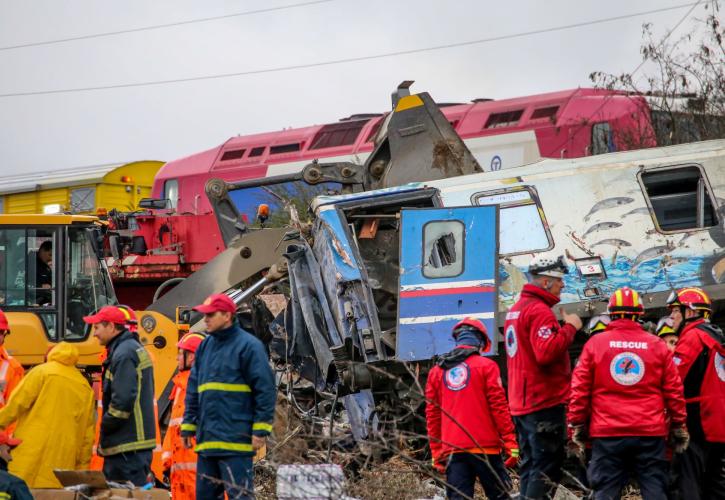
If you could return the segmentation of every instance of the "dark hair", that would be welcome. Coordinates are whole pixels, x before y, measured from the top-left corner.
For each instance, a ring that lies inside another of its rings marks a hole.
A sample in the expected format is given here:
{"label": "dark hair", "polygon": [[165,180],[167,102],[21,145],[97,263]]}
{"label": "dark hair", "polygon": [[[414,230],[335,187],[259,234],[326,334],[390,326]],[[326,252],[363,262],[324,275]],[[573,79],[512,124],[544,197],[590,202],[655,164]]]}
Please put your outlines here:
{"label": "dark hair", "polygon": [[52,241],[50,240],[46,240],[40,245],[39,250],[40,251],[52,251]]}

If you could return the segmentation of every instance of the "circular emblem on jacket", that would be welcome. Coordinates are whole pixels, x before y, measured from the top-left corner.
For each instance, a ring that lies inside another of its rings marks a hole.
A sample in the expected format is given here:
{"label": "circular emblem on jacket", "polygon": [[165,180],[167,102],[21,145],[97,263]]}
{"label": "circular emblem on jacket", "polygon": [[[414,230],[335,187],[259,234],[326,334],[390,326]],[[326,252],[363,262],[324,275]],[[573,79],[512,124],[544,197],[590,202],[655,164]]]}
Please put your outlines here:
{"label": "circular emblem on jacket", "polygon": [[462,363],[450,369],[445,372],[444,381],[445,384],[448,389],[454,391],[458,391],[463,389],[467,386],[470,376],[470,370],[468,366],[464,361]]}
{"label": "circular emblem on jacket", "polygon": [[626,386],[633,385],[640,381],[643,377],[645,372],[645,366],[643,360],[637,354],[630,352],[624,352],[615,356],[612,360],[610,366],[610,373],[613,379],[618,383]]}
{"label": "circular emblem on jacket", "polygon": [[725,357],[720,354],[721,353],[716,353],[714,357],[715,368],[718,376],[721,381],[725,382]]}
{"label": "circular emblem on jacket", "polygon": [[508,356],[512,357],[516,354],[518,346],[516,333],[513,325],[509,325],[505,333],[505,345]]}

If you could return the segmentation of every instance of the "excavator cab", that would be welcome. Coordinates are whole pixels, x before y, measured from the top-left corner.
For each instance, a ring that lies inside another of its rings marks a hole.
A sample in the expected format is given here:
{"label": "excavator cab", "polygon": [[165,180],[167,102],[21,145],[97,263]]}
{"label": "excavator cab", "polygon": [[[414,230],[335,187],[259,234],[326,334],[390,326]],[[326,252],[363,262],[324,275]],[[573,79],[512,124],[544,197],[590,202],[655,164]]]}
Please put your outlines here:
{"label": "excavator cab", "polygon": [[116,297],[105,265],[97,253],[100,230],[96,217],[63,215],[0,215],[0,306],[9,317],[12,333],[6,342],[7,349],[24,365],[31,366],[42,362],[50,344],[64,341],[76,343],[81,354],[80,364],[97,364],[100,347],[95,339],[90,338],[83,317],[94,312],[104,305],[116,303]]}

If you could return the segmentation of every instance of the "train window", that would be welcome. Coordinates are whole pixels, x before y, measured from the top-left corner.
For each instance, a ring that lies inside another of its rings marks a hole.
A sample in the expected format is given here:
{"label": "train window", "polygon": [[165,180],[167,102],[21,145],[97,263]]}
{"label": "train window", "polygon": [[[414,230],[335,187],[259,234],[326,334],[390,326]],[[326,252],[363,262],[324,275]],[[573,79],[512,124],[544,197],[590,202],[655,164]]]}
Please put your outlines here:
{"label": "train window", "polygon": [[295,152],[300,150],[300,143],[292,143],[288,144],[285,144],[273,146],[270,147],[270,154],[279,154],[286,153]]}
{"label": "train window", "polygon": [[593,125],[592,128],[591,147],[592,155],[604,154],[617,151],[614,143],[612,130],[608,122],[601,122]]}
{"label": "train window", "polygon": [[488,118],[484,127],[485,128],[497,128],[515,126],[521,118],[523,114],[523,110],[515,110],[504,112],[491,114]]}
{"label": "train window", "polygon": [[235,150],[229,150],[224,152],[220,160],[221,161],[228,161],[242,158],[245,152],[245,149],[237,149]]}
{"label": "train window", "polygon": [[548,231],[544,214],[533,187],[517,187],[474,194],[473,203],[480,206],[491,205],[496,205],[500,206],[499,219],[499,251],[501,255],[510,255],[535,252],[553,248],[553,241]]}
{"label": "train window", "polygon": [[70,194],[70,209],[71,213],[93,212],[95,207],[95,201],[96,187],[82,187],[80,188],[71,189]]}
{"label": "train window", "polygon": [[177,179],[172,179],[164,181],[164,199],[169,200],[169,204],[168,208],[175,209],[178,203],[178,196],[179,192]]}
{"label": "train window", "polygon": [[422,272],[425,277],[432,278],[441,278],[459,276],[464,270],[464,225],[461,221],[453,220],[451,221],[432,221],[425,224],[423,231],[423,253]]}
{"label": "train window", "polygon": [[548,118],[553,120],[559,108],[558,106],[548,106],[550,107],[539,108],[535,110],[532,114],[530,119],[533,120],[544,119]]}
{"label": "train window", "polygon": [[322,149],[332,147],[354,144],[360,132],[368,120],[353,120],[323,126],[313,139],[310,149]]}
{"label": "train window", "polygon": [[678,231],[690,229],[699,229],[717,225],[718,221],[711,193],[707,186],[703,173],[699,166],[689,166],[651,170],[642,172],[640,178],[645,190],[649,202],[655,215],[657,225],[661,231]]}
{"label": "train window", "polygon": [[255,147],[250,150],[249,157],[253,157],[262,156],[265,150],[266,146],[262,146],[258,147]]}

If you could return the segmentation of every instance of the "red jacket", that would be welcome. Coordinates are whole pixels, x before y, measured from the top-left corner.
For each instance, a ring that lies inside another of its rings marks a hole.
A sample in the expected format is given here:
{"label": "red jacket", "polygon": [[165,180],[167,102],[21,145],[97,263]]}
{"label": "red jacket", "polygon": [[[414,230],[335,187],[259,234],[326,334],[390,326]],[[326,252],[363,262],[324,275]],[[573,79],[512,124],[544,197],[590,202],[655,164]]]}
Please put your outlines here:
{"label": "red jacket", "polygon": [[434,366],[429,373],[426,386],[426,418],[431,450],[436,462],[455,452],[464,451],[475,453],[500,453],[502,446],[509,450],[518,448],[513,425],[501,381],[499,368],[493,361],[476,354],[467,357],[465,361],[445,370],[439,366]]}
{"label": "red jacket", "polygon": [[710,442],[725,443],[725,337],[719,329],[704,320],[699,320],[687,324],[681,334],[676,347],[674,360],[677,365],[684,386],[688,417],[688,429],[694,439],[705,439]]}
{"label": "red jacket", "polygon": [[591,338],[585,345],[573,374],[569,412],[569,420],[572,425],[588,424],[590,437],[646,436],[666,436],[668,432],[666,416],[670,417],[672,426],[680,427],[685,425],[686,417],[683,388],[670,352],[663,340],[643,330],[639,324],[627,319],[620,319],[611,322],[605,331]]}
{"label": "red jacket", "polygon": [[561,327],[550,308],[560,301],[556,296],[534,285],[525,284],[520,298],[507,314],[504,329],[504,337],[508,360],[508,386],[511,414],[515,416],[528,414],[540,410],[567,403],[570,383],[571,365],[568,350],[576,332],[574,325],[566,324]]}

